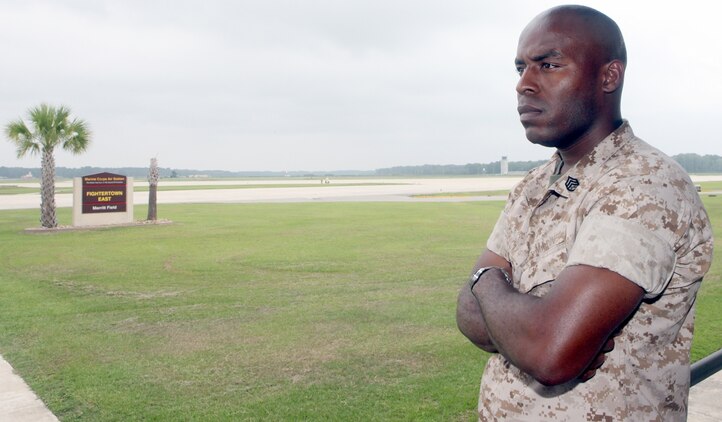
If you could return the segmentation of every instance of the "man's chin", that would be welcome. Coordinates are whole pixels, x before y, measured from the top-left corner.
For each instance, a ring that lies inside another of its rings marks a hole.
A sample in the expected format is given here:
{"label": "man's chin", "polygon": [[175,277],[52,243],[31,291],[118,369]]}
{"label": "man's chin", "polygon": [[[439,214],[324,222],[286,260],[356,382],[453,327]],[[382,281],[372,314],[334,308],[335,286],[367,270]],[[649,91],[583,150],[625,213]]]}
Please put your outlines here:
{"label": "man's chin", "polygon": [[546,147],[555,147],[555,139],[545,134],[538,128],[529,126],[525,129],[526,137],[530,142],[534,144],[539,145]]}

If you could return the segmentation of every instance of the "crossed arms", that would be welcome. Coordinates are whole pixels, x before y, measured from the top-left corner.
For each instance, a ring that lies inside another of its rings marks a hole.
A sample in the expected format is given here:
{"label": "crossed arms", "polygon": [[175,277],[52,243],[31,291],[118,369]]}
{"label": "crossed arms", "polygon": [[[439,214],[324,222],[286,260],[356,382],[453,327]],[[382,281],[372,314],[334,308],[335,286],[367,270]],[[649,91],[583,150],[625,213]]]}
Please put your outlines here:
{"label": "crossed arms", "polygon": [[[468,283],[461,288],[457,304],[457,324],[461,332],[474,344],[486,351],[501,354],[514,365],[545,385],[557,385],[576,379],[587,381],[604,362],[604,354],[614,348],[613,335],[619,326],[636,310],[643,297],[644,290],[626,278],[610,270],[583,265],[566,267],[556,279],[548,293],[542,297],[521,293],[508,285],[500,270],[486,271],[471,291]],[[502,268],[512,277],[513,268],[506,259],[486,249],[477,261],[475,268],[494,266]]]}

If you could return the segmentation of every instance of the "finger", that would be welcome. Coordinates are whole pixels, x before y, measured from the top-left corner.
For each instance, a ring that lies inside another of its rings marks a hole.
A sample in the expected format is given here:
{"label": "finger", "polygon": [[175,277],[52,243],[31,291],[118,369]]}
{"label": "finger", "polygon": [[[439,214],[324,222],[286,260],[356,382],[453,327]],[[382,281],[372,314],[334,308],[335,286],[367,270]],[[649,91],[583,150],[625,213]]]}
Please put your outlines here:
{"label": "finger", "polygon": [[594,359],[590,365],[589,364],[588,370],[595,370],[602,366],[606,359],[606,355],[600,354]]}
{"label": "finger", "polygon": [[615,346],[615,344],[614,339],[610,338],[604,345],[601,350],[601,352],[606,353],[607,353],[613,350]]}
{"label": "finger", "polygon": [[599,369],[605,361],[605,355],[598,355],[595,359],[589,366],[583,374],[579,377],[582,382],[585,382],[595,376],[598,368]]}
{"label": "finger", "polygon": [[589,370],[582,374],[579,378],[581,382],[585,382],[592,378],[596,375],[596,370]]}

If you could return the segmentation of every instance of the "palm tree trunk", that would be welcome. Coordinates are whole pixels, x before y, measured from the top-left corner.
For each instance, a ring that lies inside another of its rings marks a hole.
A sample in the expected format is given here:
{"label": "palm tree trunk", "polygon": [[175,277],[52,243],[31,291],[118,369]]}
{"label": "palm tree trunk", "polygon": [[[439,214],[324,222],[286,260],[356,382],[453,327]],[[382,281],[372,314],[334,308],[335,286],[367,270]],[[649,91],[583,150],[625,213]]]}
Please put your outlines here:
{"label": "palm tree trunk", "polygon": [[57,227],[55,200],[54,196],[55,190],[55,163],[52,151],[43,150],[42,155],[41,178],[41,223],[42,227],[51,228]]}
{"label": "palm tree trunk", "polygon": [[157,221],[157,187],[160,176],[158,166],[157,158],[151,158],[148,178],[149,184],[149,194],[148,211],[147,220],[152,221]]}
{"label": "palm tree trunk", "polygon": [[147,220],[152,221],[157,221],[157,185],[153,184],[149,184],[149,198],[148,209]]}

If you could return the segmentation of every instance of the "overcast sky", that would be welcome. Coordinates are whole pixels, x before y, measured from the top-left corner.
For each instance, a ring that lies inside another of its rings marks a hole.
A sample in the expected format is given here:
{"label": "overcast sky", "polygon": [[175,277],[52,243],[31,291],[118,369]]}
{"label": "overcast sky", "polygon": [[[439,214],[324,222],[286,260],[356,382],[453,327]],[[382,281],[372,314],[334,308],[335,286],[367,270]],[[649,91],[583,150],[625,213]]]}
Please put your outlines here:
{"label": "overcast sky", "polygon": [[[94,135],[90,150],[76,157],[62,151],[55,154],[57,166],[146,166],[155,155],[162,167],[237,170],[367,170],[398,165],[453,164],[495,161],[505,154],[513,161],[547,159],[553,151],[527,143],[516,112],[514,56],[519,33],[529,20],[544,9],[562,3],[545,1],[401,0],[243,0],[235,1],[72,0],[0,0],[0,38],[4,53],[0,71],[0,123],[4,126],[42,102],[70,107],[74,115],[87,121]],[[605,1],[583,2],[615,18],[624,33],[629,56],[622,111],[638,135],[670,155],[686,152],[722,155],[719,128],[722,117],[722,76],[720,6],[711,1]],[[14,147],[3,134],[0,144],[0,166],[39,167],[40,157],[17,159]]]}

